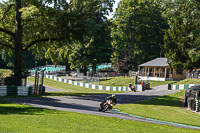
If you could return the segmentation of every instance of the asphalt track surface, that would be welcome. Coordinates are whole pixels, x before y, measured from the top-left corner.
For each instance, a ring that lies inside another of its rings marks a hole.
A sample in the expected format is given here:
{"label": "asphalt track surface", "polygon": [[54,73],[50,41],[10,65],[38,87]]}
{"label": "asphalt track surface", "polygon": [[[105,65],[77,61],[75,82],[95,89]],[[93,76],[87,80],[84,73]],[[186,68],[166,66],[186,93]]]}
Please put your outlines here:
{"label": "asphalt track surface", "polygon": [[[52,109],[64,111],[76,112],[79,113],[96,115],[108,117],[114,117],[122,119],[131,120],[160,124],[168,125],[182,128],[199,129],[200,131],[200,127],[191,126],[187,125],[162,121],[142,117],[124,113],[117,110],[112,110],[105,113],[104,112],[100,112],[99,113],[98,108],[101,102],[107,98],[108,94],[102,94],[100,95],[96,95],[74,96],[70,96],[48,97],[34,97],[16,98],[12,98],[6,99],[6,101],[14,103],[25,104],[37,107]],[[117,104],[122,104],[133,103],[142,101],[161,96],[166,95],[177,92],[177,90],[167,90],[167,85],[160,85],[162,86],[155,87],[150,90],[148,90],[141,92],[134,92],[120,93],[116,94],[117,102]],[[46,87],[46,91],[63,91],[53,88]]]}

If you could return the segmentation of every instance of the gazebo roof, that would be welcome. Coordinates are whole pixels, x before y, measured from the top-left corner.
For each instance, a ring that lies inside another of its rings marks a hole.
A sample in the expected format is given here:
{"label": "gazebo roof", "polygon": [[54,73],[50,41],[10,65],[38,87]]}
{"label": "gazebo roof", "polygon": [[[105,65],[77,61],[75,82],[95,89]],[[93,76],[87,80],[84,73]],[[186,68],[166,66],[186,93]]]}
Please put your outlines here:
{"label": "gazebo roof", "polygon": [[165,67],[169,65],[167,61],[167,58],[156,58],[156,59],[149,61],[138,66],[142,67],[147,66],[153,66],[151,67],[155,66],[159,67],[157,66],[161,67]]}

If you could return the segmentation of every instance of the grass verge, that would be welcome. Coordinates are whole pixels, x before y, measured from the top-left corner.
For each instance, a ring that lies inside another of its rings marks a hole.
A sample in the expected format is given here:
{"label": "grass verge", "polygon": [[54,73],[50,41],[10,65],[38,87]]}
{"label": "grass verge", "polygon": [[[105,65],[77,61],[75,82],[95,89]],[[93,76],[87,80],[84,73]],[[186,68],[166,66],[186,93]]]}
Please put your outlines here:
{"label": "grass verge", "polygon": [[[135,79],[127,77],[114,77],[116,78],[111,78],[107,80],[103,81],[100,81],[100,85],[111,86],[127,86],[130,84],[128,83],[135,84]],[[150,83],[150,87],[153,87],[166,84],[173,83],[176,81],[157,81],[149,80],[148,82]]]}
{"label": "grass verge", "polygon": [[182,80],[174,84],[177,84],[175,85],[184,84],[200,84],[200,79],[184,79],[186,80]]}
{"label": "grass verge", "polygon": [[13,72],[9,69],[0,69],[0,77],[9,77],[12,73]]}
{"label": "grass verge", "polygon": [[[100,90],[85,88],[77,86],[64,83],[49,79],[45,78],[44,82],[44,86],[47,86],[48,87],[60,89],[65,91],[67,92],[50,92],[46,93],[47,95],[52,96],[59,96],[76,95],[80,95],[97,94],[112,94],[117,92],[115,91],[107,91],[101,90],[100,92]],[[29,76],[28,81],[33,83],[34,82],[34,78]],[[121,93],[119,92],[118,92],[116,93]]]}
{"label": "grass verge", "polygon": [[[130,84],[128,83],[135,84],[135,80],[134,78],[126,77],[109,77],[111,78],[104,79],[100,79],[99,85],[100,83],[100,85],[109,86],[127,86]],[[154,81],[150,80],[147,82],[150,82],[150,87],[151,87],[167,84],[176,82],[174,81]]]}
{"label": "grass verge", "polygon": [[180,92],[169,95],[164,96],[162,97],[154,98],[150,100],[132,104],[125,104],[116,106],[115,108],[119,109],[122,112],[141,116],[166,121],[174,122],[191,125],[200,126],[200,114],[190,111],[183,107],[183,103],[181,101],[181,97],[183,97],[184,93],[184,91],[180,91]]}
{"label": "grass verge", "polygon": [[195,133],[200,132],[197,130],[185,129],[164,125],[140,122],[136,121],[126,120],[116,118],[97,116],[91,115],[60,111],[37,108],[25,105],[13,104],[2,102],[0,99],[0,132],[8,133],[17,133],[15,132],[24,133],[36,133],[40,132],[51,133],[59,132],[68,133],[83,133],[87,132],[96,133],[108,133],[112,132],[119,133],[125,132],[123,133],[158,133],[162,132],[169,133]]}

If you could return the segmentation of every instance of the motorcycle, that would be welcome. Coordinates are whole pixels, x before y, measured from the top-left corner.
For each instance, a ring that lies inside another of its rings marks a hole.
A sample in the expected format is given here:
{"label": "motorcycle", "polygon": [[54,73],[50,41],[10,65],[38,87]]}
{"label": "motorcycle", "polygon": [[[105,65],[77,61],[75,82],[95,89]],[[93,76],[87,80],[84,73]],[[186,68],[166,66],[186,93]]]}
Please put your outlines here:
{"label": "motorcycle", "polygon": [[115,96],[110,96],[112,97],[109,97],[100,104],[99,111],[104,112],[108,110],[108,109],[112,109],[114,104],[115,106],[116,104],[116,100]]}

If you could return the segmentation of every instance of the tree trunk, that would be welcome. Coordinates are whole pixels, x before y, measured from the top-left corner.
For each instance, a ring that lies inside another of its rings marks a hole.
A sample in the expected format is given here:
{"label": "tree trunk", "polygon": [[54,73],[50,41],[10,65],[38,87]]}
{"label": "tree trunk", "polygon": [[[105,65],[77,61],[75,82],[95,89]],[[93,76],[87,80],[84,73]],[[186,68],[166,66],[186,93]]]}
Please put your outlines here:
{"label": "tree trunk", "polygon": [[92,64],[92,76],[95,76],[96,74],[96,64]]}
{"label": "tree trunk", "polygon": [[84,76],[87,76],[87,66],[84,66]]}
{"label": "tree trunk", "polygon": [[18,85],[21,85],[22,77],[22,32],[21,17],[21,12],[18,11],[21,9],[21,0],[16,0],[16,22],[15,37],[15,55],[14,59],[15,57],[14,62],[14,75],[17,77],[18,81]]}

